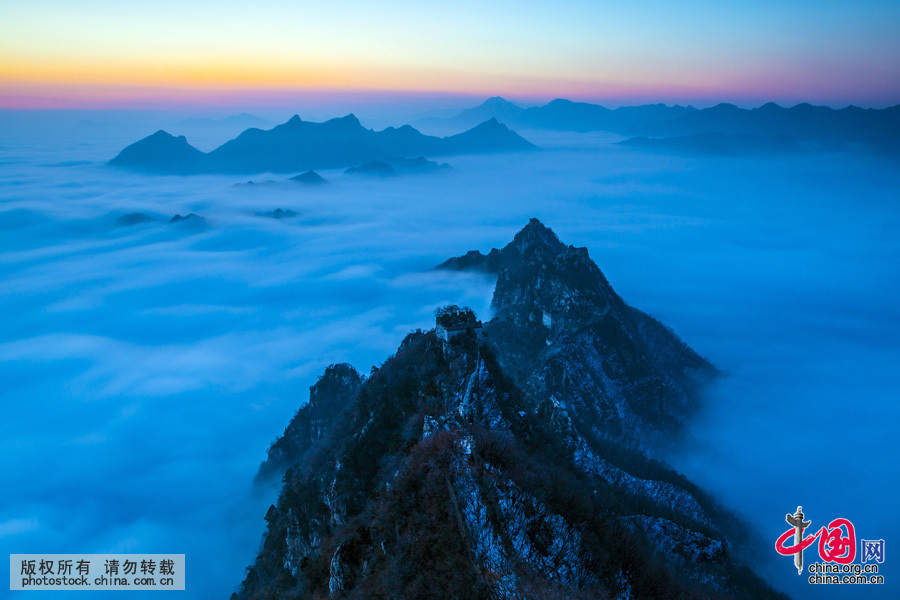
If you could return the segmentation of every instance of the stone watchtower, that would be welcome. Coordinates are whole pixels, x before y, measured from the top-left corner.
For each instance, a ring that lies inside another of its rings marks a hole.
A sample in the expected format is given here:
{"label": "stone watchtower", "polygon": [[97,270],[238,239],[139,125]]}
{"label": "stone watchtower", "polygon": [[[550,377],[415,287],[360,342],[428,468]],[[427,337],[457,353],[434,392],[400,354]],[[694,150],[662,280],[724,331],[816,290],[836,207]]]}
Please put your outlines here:
{"label": "stone watchtower", "polygon": [[435,312],[436,320],[435,331],[437,336],[445,342],[448,342],[456,336],[469,332],[479,338],[483,336],[483,332],[482,323],[476,319],[475,312],[465,306],[461,308],[455,305],[450,305],[439,309]]}

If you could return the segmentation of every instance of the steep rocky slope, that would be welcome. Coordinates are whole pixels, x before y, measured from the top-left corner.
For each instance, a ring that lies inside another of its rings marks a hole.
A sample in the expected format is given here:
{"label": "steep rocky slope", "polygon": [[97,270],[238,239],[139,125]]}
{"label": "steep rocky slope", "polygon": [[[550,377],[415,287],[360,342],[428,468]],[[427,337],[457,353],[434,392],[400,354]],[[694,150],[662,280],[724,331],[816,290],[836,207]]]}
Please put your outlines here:
{"label": "steep rocky slope", "polygon": [[331,366],[311,391],[311,398],[274,445],[261,472],[272,476],[284,470],[282,493],[266,515],[267,529],[260,552],[235,598],[764,598],[778,596],[739,561],[729,516],[686,479],[643,454],[633,439],[645,439],[644,427],[658,433],[671,430],[667,420],[693,404],[691,389],[715,371],[660,324],[621,302],[584,251],[566,247],[541,223],[533,221],[498,256],[495,318],[480,329],[473,314],[461,320],[463,327],[411,333],[392,356],[364,380],[347,365]]}

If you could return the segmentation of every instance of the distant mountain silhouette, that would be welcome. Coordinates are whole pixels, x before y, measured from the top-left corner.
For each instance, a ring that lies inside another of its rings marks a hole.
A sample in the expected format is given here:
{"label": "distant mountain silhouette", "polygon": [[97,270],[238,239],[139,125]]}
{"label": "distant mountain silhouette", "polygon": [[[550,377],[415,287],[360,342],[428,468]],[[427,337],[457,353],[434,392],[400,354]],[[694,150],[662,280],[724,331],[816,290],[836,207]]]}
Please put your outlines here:
{"label": "distant mountain silhouette", "polygon": [[394,157],[384,161],[391,165],[398,174],[425,174],[436,173],[442,171],[452,170],[449,164],[435,162],[421,156],[414,158]]}
{"label": "distant mountain silhouette", "polygon": [[293,218],[299,215],[295,211],[288,209],[287,210],[279,208],[272,211],[268,211],[256,213],[260,216],[272,218],[280,220],[282,219]]}
{"label": "distant mountain silhouette", "polygon": [[525,109],[501,97],[497,96],[488,99],[479,106],[465,110],[455,116],[448,118],[429,118],[416,122],[422,126],[451,127],[458,129],[468,129],[491,119],[496,119],[500,122],[508,124],[517,123],[520,115]]}
{"label": "distant mountain silhouette", "polygon": [[[481,105],[447,119],[429,119],[428,124],[448,127],[465,124],[475,116],[482,117],[490,114],[509,126],[521,129],[541,129],[578,132],[605,131],[631,136],[647,136],[652,138],[693,136],[712,133],[751,136],[763,138],[789,137],[799,142],[808,142],[830,147],[843,147],[849,144],[862,144],[875,151],[900,153],[900,105],[884,109],[864,109],[853,106],[840,109],[802,104],[787,108],[771,103],[752,109],[743,109],[731,104],[721,104],[705,109],[660,104],[623,107],[613,110],[594,104],[557,99],[543,106],[523,109],[501,98],[491,98]],[[674,140],[656,147],[671,146],[688,143],[738,146],[741,138],[725,138],[700,137],[690,140]]]}
{"label": "distant mountain silhouette", "polygon": [[557,99],[544,106],[530,109],[521,115],[523,124],[532,128],[585,132],[594,131],[626,132],[639,125],[662,123],[696,111],[693,107],[671,106],[659,104],[623,107],[612,110],[593,104]]}
{"label": "distant mountain silhouette", "polygon": [[108,164],[136,168],[150,172],[173,174],[188,174],[201,171],[206,162],[206,155],[189,144],[184,136],[175,137],[160,129],[155,133],[125,148]]}
{"label": "distant mountain silhouette", "polygon": [[492,118],[462,133],[444,138],[439,138],[443,143],[444,154],[467,154],[472,153],[468,148],[485,148],[498,151],[530,150],[536,148],[496,119]]}
{"label": "distant mountain silhouette", "polygon": [[394,157],[383,160],[373,161],[347,169],[345,173],[353,175],[363,175],[377,177],[393,177],[399,175],[430,174],[453,169],[446,163],[437,163],[420,156],[413,159],[401,157]]}
{"label": "distant mountain silhouette", "polygon": [[285,123],[266,131],[252,128],[206,154],[189,145],[184,137],[176,138],[163,131],[130,145],[111,161],[109,165],[160,174],[292,172],[322,168],[339,168],[392,157],[434,156],[531,150],[533,145],[494,119],[460,134],[443,138],[425,135],[408,125],[397,128],[390,127],[378,132],[363,127],[353,114],[321,123],[304,122],[296,115]]}
{"label": "distant mountain silhouette", "polygon": [[635,133],[652,136],[683,136],[711,132],[764,136],[787,135],[799,141],[807,141],[827,145],[842,145],[850,143],[860,143],[876,146],[896,146],[900,135],[900,105],[881,110],[867,109],[851,106],[837,110],[822,106],[814,106],[804,103],[787,109],[772,102],[749,111],[730,104],[720,104],[710,108],[685,114],[668,122],[634,127]]}
{"label": "distant mountain silhouette", "polygon": [[169,224],[183,224],[200,225],[205,223],[206,219],[203,217],[194,213],[190,213],[186,215],[177,214],[170,219]]}
{"label": "distant mountain silhouette", "polygon": [[488,118],[494,118],[510,127],[582,132],[597,131],[624,132],[636,126],[666,122],[688,113],[696,111],[693,107],[667,106],[663,104],[623,107],[612,110],[599,105],[562,99],[556,99],[543,106],[523,108],[500,97],[493,97],[473,109],[468,109],[453,117],[446,119],[429,119],[421,121],[423,125],[469,127],[475,119],[482,121]]}
{"label": "distant mountain silhouette", "polygon": [[290,178],[290,181],[293,181],[312,186],[317,186],[328,183],[327,180],[313,170],[309,170],[301,174]]}
{"label": "distant mountain silhouette", "polygon": [[698,134],[660,138],[638,137],[618,142],[619,145],[654,152],[668,154],[700,154],[722,156],[749,156],[801,152],[804,148],[798,144],[794,138],[786,135],[759,136],[740,133],[729,133],[712,132]]}
{"label": "distant mountain silhouette", "polygon": [[259,187],[268,188],[274,188],[282,186],[284,182],[274,181],[276,180],[268,179],[270,180],[256,182],[251,180],[244,183],[236,183],[231,187],[240,188],[248,187],[261,188]]}

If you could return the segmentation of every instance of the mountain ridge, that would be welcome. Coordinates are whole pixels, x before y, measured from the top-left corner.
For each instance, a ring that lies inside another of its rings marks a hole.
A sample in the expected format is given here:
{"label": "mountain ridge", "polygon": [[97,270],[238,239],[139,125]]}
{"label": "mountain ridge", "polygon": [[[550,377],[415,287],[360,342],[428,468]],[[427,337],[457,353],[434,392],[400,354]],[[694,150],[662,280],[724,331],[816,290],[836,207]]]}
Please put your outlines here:
{"label": "mountain ridge", "polygon": [[[740,108],[733,104],[723,103],[701,109],[690,106],[655,104],[609,108],[596,104],[557,99],[541,106],[523,108],[500,98],[492,98],[477,107],[468,109],[449,119],[430,119],[426,123],[433,126],[467,126],[475,115],[482,118],[494,116],[509,126],[521,129],[540,129],[577,132],[604,131],[632,137],[643,136],[653,138],[700,136],[714,133],[733,136],[753,136],[751,145],[758,149],[765,144],[754,138],[770,139],[781,137],[838,148],[854,144],[862,144],[875,151],[892,153],[900,151],[900,105],[879,109],[865,109],[851,105],[839,109],[802,103],[787,107],[771,102],[750,109]],[[744,150],[733,144],[741,138],[731,138],[732,145],[737,152]],[[674,141],[669,146],[684,142]]]}
{"label": "mountain ridge", "polygon": [[433,118],[420,121],[422,125],[440,127],[472,127],[474,119],[486,119],[492,117],[511,127],[527,129],[542,129],[579,132],[598,131],[624,132],[639,124],[662,122],[676,117],[686,112],[697,110],[692,107],[670,106],[656,104],[622,107],[611,109],[599,105],[559,98],[542,105],[523,108],[500,97],[492,97],[476,107],[465,110],[455,116],[443,119]]}
{"label": "mountain ridge", "polygon": [[[743,539],[731,516],[686,479],[600,428],[585,427],[589,405],[566,407],[564,398],[549,399],[529,378],[508,374],[502,364],[517,359],[497,336],[527,334],[534,304],[559,299],[565,305],[554,309],[575,333],[584,329],[585,306],[601,300],[622,318],[632,310],[608,294],[597,265],[593,280],[585,281],[587,251],[564,245],[549,228],[534,219],[498,253],[500,266],[495,300],[497,316],[482,327],[469,309],[451,306],[436,312],[436,329],[409,333],[393,355],[364,379],[348,366],[331,366],[311,390],[309,404],[299,410],[261,468],[274,476],[284,469],[282,493],[266,514],[267,531],[260,551],[234,599],[350,597],[513,599],[522,597],[559,598],[783,598],[750,571],[741,561]],[[559,330],[550,345],[567,345]],[[566,395],[565,387],[552,382],[555,393]],[[539,267],[555,261],[557,269]]]}
{"label": "mountain ridge", "polygon": [[321,123],[302,121],[298,115],[268,130],[250,128],[208,153],[204,153],[191,146],[183,136],[175,137],[161,130],[128,146],[109,162],[110,166],[158,174],[170,174],[292,172],[302,172],[314,169],[346,167],[391,157],[413,158],[417,157],[534,150],[535,146],[493,118],[463,133],[441,138],[425,135],[408,125],[376,131],[363,127],[353,113]]}

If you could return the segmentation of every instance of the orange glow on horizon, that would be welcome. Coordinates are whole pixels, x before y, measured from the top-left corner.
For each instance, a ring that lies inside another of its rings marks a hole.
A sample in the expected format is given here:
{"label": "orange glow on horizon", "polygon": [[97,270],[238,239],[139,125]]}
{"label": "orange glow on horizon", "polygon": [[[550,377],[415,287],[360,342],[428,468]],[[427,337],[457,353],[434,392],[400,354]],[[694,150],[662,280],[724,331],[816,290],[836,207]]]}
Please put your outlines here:
{"label": "orange glow on horizon", "polygon": [[0,85],[74,85],[127,86],[139,88],[161,87],[222,89],[235,88],[323,87],[340,86],[351,80],[365,76],[366,69],[345,65],[323,63],[274,66],[254,64],[223,58],[192,63],[128,62],[110,62],[88,65],[74,62],[28,60],[13,62],[8,60],[0,61]]}
{"label": "orange glow on horizon", "polygon": [[305,93],[360,94],[410,94],[468,96],[483,98],[496,95],[523,98],[614,98],[645,97],[654,101],[675,97],[714,97],[717,90],[711,85],[707,86],[611,81],[574,81],[570,78],[544,78],[431,69],[426,71],[373,65],[368,68],[346,65],[300,65],[260,68],[223,61],[215,63],[187,65],[127,64],[87,68],[74,68],[64,64],[29,65],[0,62],[0,108],[14,109],[35,108],[108,108],[117,106],[191,104],[224,105],[252,100],[261,104],[278,104]]}
{"label": "orange glow on horizon", "polygon": [[550,75],[511,70],[500,72],[485,66],[479,69],[459,69],[448,66],[429,67],[335,59],[263,61],[249,55],[199,57],[189,61],[173,57],[161,60],[126,58],[98,61],[21,58],[14,60],[0,56],[0,108],[35,108],[127,104],[227,103],[229,98],[252,96],[270,98],[306,92],[354,92],[444,94],[463,96],[563,97],[580,98],[646,96],[657,101],[677,95],[699,97],[711,95],[715,88],[715,78],[702,77],[693,85],[683,85],[669,77],[650,80],[631,73],[595,73],[591,79],[562,73]]}
{"label": "orange glow on horizon", "polygon": [[[608,74],[590,79],[567,76],[552,77],[520,74],[454,70],[450,68],[421,68],[337,62],[260,63],[246,56],[242,59],[226,57],[193,62],[125,61],[90,64],[76,61],[48,61],[26,60],[15,62],[0,57],[0,109],[117,108],[143,108],[182,105],[225,106],[243,104],[286,106],[307,94],[422,95],[470,96],[475,100],[497,95],[548,101],[555,98],[628,103],[689,103],[712,104],[724,101],[761,104],[773,100],[785,103],[807,101],[802,97],[786,97],[779,89],[785,77],[775,72],[752,74],[742,79],[733,75],[718,77],[708,72],[688,83],[668,78],[643,79],[633,74],[629,77]],[[838,96],[840,85],[830,90]]]}

